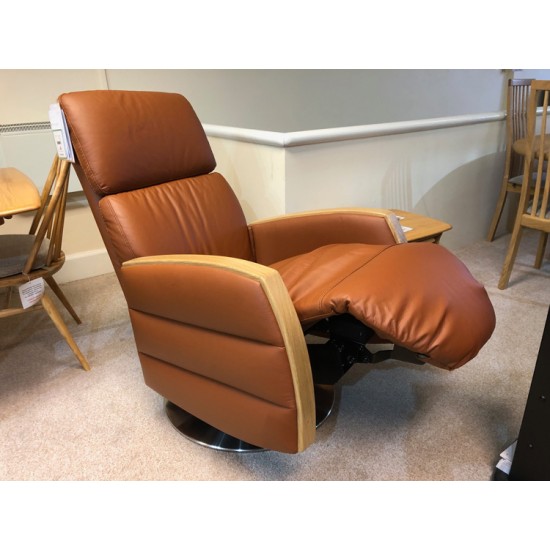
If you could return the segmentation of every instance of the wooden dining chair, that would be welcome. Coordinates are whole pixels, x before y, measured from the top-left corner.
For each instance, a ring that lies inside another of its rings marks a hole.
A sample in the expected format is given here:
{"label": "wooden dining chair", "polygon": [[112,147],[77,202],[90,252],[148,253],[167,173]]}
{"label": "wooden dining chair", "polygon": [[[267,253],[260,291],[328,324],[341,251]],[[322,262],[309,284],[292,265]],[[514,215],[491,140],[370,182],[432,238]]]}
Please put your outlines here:
{"label": "wooden dining chair", "polygon": [[[547,122],[550,93],[550,81],[544,80],[533,80],[531,86],[531,96],[529,102],[528,114],[527,135],[525,142],[525,162],[522,181],[522,187],[514,226],[498,287],[504,290],[508,285],[509,281],[524,229],[527,228],[541,232],[535,263],[536,269],[541,267],[550,227],[550,207],[549,203],[550,185],[547,168],[550,155],[550,136],[546,131],[550,129]],[[539,120],[537,114],[538,105],[542,105],[542,112]]]}
{"label": "wooden dining chair", "polygon": [[510,193],[517,195],[521,192],[525,154],[525,150],[521,143],[526,139],[527,123],[527,115],[532,79],[509,79],[507,93],[506,124],[506,143],[504,172],[502,182],[487,238],[489,242],[493,241],[508,197]]}
{"label": "wooden dining chair", "polygon": [[26,307],[21,302],[13,305],[15,292],[12,291],[25,283],[43,278],[73,318],[78,325],[82,322],[53,277],[61,268],[66,260],[62,248],[62,241],[69,177],[70,163],[59,159],[56,154],[41,195],[40,205],[36,212],[28,234],[12,234],[0,235],[0,289],[6,289],[0,312],[0,319],[38,309],[44,309],[68,344],[84,370],[90,370],[90,366],[74,340],[54,303],[44,292],[36,304]]}

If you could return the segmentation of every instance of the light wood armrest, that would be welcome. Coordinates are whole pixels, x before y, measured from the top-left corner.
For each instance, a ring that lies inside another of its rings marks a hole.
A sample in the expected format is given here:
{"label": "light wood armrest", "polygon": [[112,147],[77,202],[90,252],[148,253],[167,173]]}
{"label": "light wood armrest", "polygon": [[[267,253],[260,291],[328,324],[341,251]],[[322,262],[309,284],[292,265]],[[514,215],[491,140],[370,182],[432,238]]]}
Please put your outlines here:
{"label": "light wood armrest", "polygon": [[391,210],[363,208],[335,208],[337,209],[318,210],[289,215],[253,222],[249,226],[257,261],[263,264],[269,265],[283,259],[310,251],[323,245],[342,243],[389,244],[408,242],[395,214]]}
{"label": "light wood armrest", "polygon": [[[126,262],[122,265],[121,274],[129,307],[147,311],[157,306],[158,315],[170,318],[176,317],[182,312],[200,308],[200,316],[212,316],[212,330],[223,331],[218,324],[218,317],[223,317],[226,325],[238,327],[242,318],[249,325],[261,325],[267,312],[247,306],[247,301],[266,303],[262,295],[267,299],[281,333],[273,336],[278,339],[282,338],[287,354],[294,389],[297,413],[298,449],[303,450],[313,442],[315,437],[315,407],[312,374],[304,335],[291,299],[279,273],[273,269],[245,260],[219,256],[197,255],[166,255],[137,258]],[[171,293],[171,287],[189,285],[192,290],[192,279],[201,280],[201,274],[216,275],[208,278],[210,286],[208,292],[218,297],[217,308],[210,313],[201,305],[179,302],[177,292]],[[223,306],[223,296],[230,296],[243,307],[235,311]],[[154,275],[159,270],[163,271],[163,284],[161,289]],[[242,285],[242,279],[254,281],[258,285]],[[175,315],[166,310],[166,302],[170,303]],[[177,317],[175,321],[187,322]],[[276,364],[269,368],[278,368]],[[232,314],[235,322],[231,321]]]}

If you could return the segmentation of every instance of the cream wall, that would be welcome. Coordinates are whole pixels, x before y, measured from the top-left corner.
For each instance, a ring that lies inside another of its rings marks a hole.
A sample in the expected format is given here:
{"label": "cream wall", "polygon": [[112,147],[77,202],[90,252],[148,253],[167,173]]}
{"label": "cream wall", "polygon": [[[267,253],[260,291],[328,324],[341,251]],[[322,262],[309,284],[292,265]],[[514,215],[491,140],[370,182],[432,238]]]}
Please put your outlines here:
{"label": "cream wall", "polygon": [[[505,126],[502,115],[465,121],[460,116],[444,120],[446,127],[408,131],[398,124],[393,126],[375,125],[362,127],[363,133],[373,133],[370,137],[353,136],[348,129],[342,129],[339,137],[327,135],[324,142],[317,134],[313,143],[293,145],[293,141],[308,141],[301,133],[277,134],[265,138],[287,145],[267,146],[239,141],[236,137],[210,138],[218,162],[218,170],[225,174],[242,202],[248,220],[313,209],[353,206],[405,209],[447,221],[453,225],[453,230],[444,236],[441,243],[452,249],[459,249],[485,237],[491,218],[503,172]],[[419,126],[437,126],[438,118],[419,122]],[[258,186],[259,181],[270,182]]]}
{"label": "cream wall", "polygon": [[285,152],[284,148],[240,141],[232,139],[222,139],[210,136],[209,141],[217,162],[216,171],[222,173],[231,186],[238,197],[246,218],[250,221],[258,219],[280,215],[285,213],[286,178],[285,165]]}
{"label": "cream wall", "polygon": [[9,124],[48,121],[48,104],[55,102],[60,94],[66,91],[74,91],[90,89],[106,89],[106,75],[104,69],[96,70],[31,70],[1,69],[0,77],[0,125]]}
{"label": "cream wall", "polygon": [[[0,70],[0,166],[16,166],[30,177],[40,187],[47,174],[55,152],[55,148],[48,122],[48,109],[50,104],[55,102],[60,94],[66,91],[74,91],[90,89],[103,89],[107,87],[105,70]],[[77,178],[72,174],[70,181],[70,189],[74,191],[80,189]],[[32,126],[36,122],[40,126]]]}
{"label": "cream wall", "polygon": [[456,249],[484,238],[489,225],[503,172],[504,122],[497,121],[447,128],[290,148],[286,156],[286,195],[285,208],[288,213],[310,208],[324,208],[334,206],[358,206],[403,209],[447,221],[453,225],[453,230],[445,235],[441,242],[447,247]]}
{"label": "cream wall", "polygon": [[505,104],[504,85],[507,74],[499,69],[475,70],[379,70],[189,70],[177,71],[149,70],[145,71],[108,69],[107,74],[109,88],[117,89],[176,91],[189,98],[203,123],[287,133],[308,130],[394,122],[497,111],[503,109]]}

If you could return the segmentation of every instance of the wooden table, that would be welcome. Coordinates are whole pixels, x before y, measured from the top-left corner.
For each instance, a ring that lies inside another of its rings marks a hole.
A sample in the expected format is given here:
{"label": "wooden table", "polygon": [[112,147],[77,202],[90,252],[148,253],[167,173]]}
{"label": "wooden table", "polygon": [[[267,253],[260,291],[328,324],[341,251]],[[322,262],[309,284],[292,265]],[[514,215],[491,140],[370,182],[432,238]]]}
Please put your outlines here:
{"label": "wooden table", "polygon": [[41,197],[33,181],[24,174],[15,168],[7,167],[9,168],[0,168],[0,225],[4,223],[4,218],[11,218],[12,215],[37,210],[41,204]]}
{"label": "wooden table", "polygon": [[392,209],[398,218],[404,230],[408,242],[418,242],[425,241],[439,243],[442,234],[453,228],[450,224],[436,219],[405,211]]}

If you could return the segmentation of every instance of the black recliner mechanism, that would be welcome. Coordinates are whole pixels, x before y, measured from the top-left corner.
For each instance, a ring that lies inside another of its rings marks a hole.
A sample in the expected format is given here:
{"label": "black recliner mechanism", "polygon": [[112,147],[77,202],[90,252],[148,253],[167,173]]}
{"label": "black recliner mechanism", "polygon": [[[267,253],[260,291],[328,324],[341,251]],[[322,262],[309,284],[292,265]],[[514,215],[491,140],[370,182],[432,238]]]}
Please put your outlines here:
{"label": "black recliner mechanism", "polygon": [[394,345],[392,349],[384,349],[374,352],[369,351],[366,346],[375,335],[374,331],[349,314],[345,314],[324,319],[318,322],[306,331],[306,335],[316,336],[327,341],[320,343],[308,343],[307,347],[313,374],[314,384],[331,385],[339,381],[355,363],[378,363],[391,359],[417,364],[424,364],[425,362],[421,356],[404,348]]}

